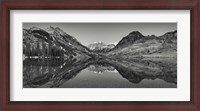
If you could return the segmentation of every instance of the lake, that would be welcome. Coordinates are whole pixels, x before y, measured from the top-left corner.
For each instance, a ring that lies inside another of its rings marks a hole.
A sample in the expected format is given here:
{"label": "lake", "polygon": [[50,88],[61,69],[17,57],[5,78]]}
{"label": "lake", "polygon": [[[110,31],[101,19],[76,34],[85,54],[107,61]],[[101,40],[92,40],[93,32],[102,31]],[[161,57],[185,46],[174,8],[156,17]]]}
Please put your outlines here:
{"label": "lake", "polygon": [[63,58],[51,59],[30,59],[26,58],[23,62],[23,87],[26,88],[177,88],[177,67],[176,58],[140,58],[119,60],[107,59],[80,61],[72,60],[70,61]]}

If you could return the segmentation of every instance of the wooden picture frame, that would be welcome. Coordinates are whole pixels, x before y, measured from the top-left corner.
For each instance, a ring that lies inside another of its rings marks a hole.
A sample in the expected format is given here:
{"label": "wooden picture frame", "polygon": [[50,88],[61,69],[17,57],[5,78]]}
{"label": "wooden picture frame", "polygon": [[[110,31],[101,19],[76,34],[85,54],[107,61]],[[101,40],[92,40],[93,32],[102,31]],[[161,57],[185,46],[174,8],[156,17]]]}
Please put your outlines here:
{"label": "wooden picture frame", "polygon": [[[199,95],[200,86],[199,75],[199,13],[199,0],[146,0],[139,1],[127,0],[107,1],[101,0],[91,1],[85,0],[87,1],[48,1],[50,2],[44,1],[2,1],[2,7],[1,14],[2,12],[1,20],[2,18],[1,25],[1,61],[1,99],[2,101],[1,110],[159,110],[163,110],[170,111],[168,110],[189,111],[200,111],[199,100],[200,100]],[[191,41],[191,53],[190,51],[191,59],[190,57],[191,65],[191,75],[190,73],[191,81],[190,91],[191,95],[191,101],[187,102],[183,101],[65,101],[67,102],[59,101],[51,101],[47,102],[43,101],[10,101],[10,39],[10,11],[13,10],[72,10],[77,10],[190,10],[191,16],[190,15],[191,35],[190,37]]]}

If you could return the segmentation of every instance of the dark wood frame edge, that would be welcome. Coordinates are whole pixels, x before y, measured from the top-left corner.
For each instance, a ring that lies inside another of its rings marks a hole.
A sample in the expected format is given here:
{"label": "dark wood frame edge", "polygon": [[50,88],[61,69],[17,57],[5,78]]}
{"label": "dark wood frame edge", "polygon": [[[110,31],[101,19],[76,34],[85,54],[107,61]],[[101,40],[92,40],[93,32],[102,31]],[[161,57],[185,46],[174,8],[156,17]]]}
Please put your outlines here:
{"label": "dark wood frame edge", "polygon": [[[55,109],[89,109],[87,110],[96,109],[121,109],[125,110],[136,109],[146,110],[148,109],[157,110],[166,109],[164,110],[171,109],[181,109],[195,110],[195,111],[199,110],[199,99],[198,101],[199,96],[198,91],[199,87],[198,78],[199,80],[198,71],[199,66],[198,61],[198,50],[199,52],[198,45],[199,45],[198,40],[198,34],[199,24],[198,26],[199,8],[198,1],[184,2],[171,2],[173,1],[168,2],[164,1],[165,2],[149,2],[145,1],[141,2],[135,1],[137,2],[101,2],[96,1],[94,2],[59,2],[55,4],[55,2],[2,2],[2,23],[1,52],[2,52],[1,56],[2,80],[1,84],[2,90],[2,109],[38,109],[42,110]],[[146,101],[140,102],[136,101],[132,102],[125,102],[121,101],[113,102],[112,101],[106,102],[98,102],[94,101],[86,102],[82,101],[76,102],[59,102],[61,101],[45,102],[44,101],[38,102],[29,101],[23,102],[13,102],[9,101],[10,88],[9,81],[9,75],[10,67],[9,69],[10,57],[10,35],[9,37],[10,31],[10,10],[14,10],[16,9],[26,10],[28,9],[33,10],[37,10],[42,9],[47,10],[54,9],[52,10],[69,9],[74,9],[79,10],[84,9],[91,10],[89,9],[99,10],[104,9],[108,10],[113,9],[123,9],[121,10],[133,9],[138,10],[136,9],[145,10],[151,9],[176,10],[180,10],[187,9],[191,11],[191,69],[191,85],[191,92],[192,96],[190,102],[180,102],[176,101],[166,102],[157,101],[145,102]]]}

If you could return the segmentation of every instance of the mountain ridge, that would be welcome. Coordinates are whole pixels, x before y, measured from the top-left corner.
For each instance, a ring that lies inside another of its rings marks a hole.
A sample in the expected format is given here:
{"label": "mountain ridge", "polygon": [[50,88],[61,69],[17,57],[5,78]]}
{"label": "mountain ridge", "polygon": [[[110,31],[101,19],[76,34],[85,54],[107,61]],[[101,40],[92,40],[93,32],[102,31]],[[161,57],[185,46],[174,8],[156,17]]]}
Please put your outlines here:
{"label": "mountain ridge", "polygon": [[177,55],[177,32],[176,30],[174,31],[168,32],[160,36],[150,35],[152,36],[144,36],[140,33],[137,31],[135,31],[124,37],[107,55],[107,56],[111,56],[123,58],[140,57],[176,57]]}
{"label": "mountain ridge", "polygon": [[25,56],[37,56],[42,58],[47,57],[63,57],[71,59],[77,59],[102,58],[120,58],[125,59],[123,58],[144,57],[176,57],[177,55],[177,30],[169,32],[166,33],[160,36],[150,35],[152,36],[145,36],[138,31],[134,31],[130,32],[127,36],[123,37],[116,45],[112,44],[106,44],[102,42],[98,42],[90,44],[87,46],[82,45],[76,38],[68,34],[58,27],[52,27],[50,26],[49,28],[43,29],[37,27],[33,27],[29,29],[23,29],[23,52]]}

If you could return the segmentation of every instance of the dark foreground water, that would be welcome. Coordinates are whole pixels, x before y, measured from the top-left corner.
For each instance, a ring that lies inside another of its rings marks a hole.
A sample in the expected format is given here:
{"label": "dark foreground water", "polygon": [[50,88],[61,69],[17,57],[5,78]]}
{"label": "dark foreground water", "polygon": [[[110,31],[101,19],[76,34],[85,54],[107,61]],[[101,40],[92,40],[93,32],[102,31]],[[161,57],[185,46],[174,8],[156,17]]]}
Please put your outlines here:
{"label": "dark foreground water", "polygon": [[120,60],[98,60],[76,61],[69,61],[62,59],[25,59],[23,62],[23,87],[26,88],[177,88],[177,65],[176,58],[147,58],[145,59]]}

